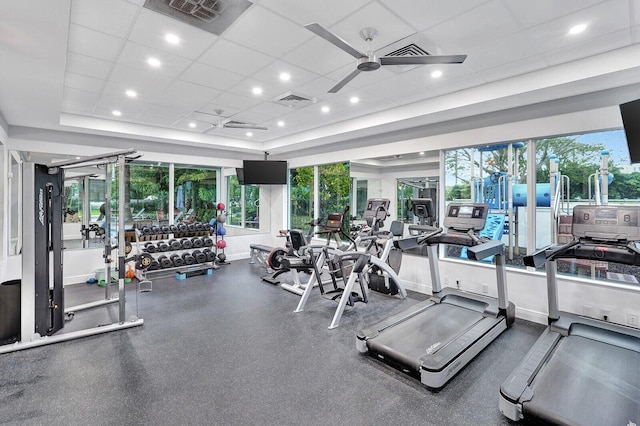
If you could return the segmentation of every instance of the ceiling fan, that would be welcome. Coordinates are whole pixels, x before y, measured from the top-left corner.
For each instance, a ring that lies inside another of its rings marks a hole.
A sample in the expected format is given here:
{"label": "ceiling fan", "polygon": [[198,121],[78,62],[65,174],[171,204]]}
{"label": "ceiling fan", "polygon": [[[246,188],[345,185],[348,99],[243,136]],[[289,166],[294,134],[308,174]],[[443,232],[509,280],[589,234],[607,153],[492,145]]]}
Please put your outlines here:
{"label": "ceiling fan", "polygon": [[215,109],[213,114],[199,111],[195,111],[200,114],[215,116],[218,120],[214,123],[210,123],[212,127],[210,127],[204,131],[206,132],[213,129],[236,129],[259,130],[268,130],[267,126],[256,125],[258,124],[236,121],[228,117],[223,117],[222,115],[224,111],[221,109]]}
{"label": "ceiling fan", "polygon": [[371,42],[377,34],[376,28],[365,28],[360,31],[360,36],[367,42],[368,48],[366,53],[361,52],[339,37],[330,32],[318,23],[311,23],[304,26],[309,30],[353,56],[357,59],[357,68],[345,77],[328,91],[330,93],[336,93],[362,71],[373,71],[385,65],[410,65],[463,63],[468,55],[426,55],[404,56],[387,56],[377,57],[370,48]]}

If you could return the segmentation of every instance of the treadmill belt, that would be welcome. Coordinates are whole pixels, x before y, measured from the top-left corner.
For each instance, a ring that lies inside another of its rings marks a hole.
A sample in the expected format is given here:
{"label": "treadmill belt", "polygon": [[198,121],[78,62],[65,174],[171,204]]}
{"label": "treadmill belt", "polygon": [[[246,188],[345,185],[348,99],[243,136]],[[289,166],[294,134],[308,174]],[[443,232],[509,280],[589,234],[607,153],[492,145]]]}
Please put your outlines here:
{"label": "treadmill belt", "polygon": [[371,351],[380,354],[419,373],[421,367],[420,358],[427,354],[427,350],[431,347],[431,353],[434,353],[460,334],[468,329],[483,318],[482,314],[476,311],[445,303],[433,305],[421,313],[410,318],[384,331],[374,338],[368,340],[367,345]]}
{"label": "treadmill belt", "polygon": [[561,340],[545,366],[531,384],[534,396],[531,401],[523,403],[524,418],[531,417],[544,421],[558,424],[603,425],[619,425],[640,424],[640,353],[575,335],[571,335]]}

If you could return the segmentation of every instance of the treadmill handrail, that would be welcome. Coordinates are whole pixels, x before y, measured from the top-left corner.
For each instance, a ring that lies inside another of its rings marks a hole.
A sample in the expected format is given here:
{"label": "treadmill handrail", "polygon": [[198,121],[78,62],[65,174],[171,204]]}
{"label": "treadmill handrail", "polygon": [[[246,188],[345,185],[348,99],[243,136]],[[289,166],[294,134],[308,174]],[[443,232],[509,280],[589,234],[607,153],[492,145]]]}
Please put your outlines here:
{"label": "treadmill handrail", "polygon": [[587,241],[580,239],[559,247],[557,246],[550,246],[544,249],[539,250],[531,255],[525,256],[524,260],[525,266],[531,266],[538,267],[546,261],[552,261],[558,259],[579,259],[610,262],[629,265],[636,265],[640,264],[640,250],[636,247],[634,242],[628,242],[624,244],[612,242],[594,241]]}

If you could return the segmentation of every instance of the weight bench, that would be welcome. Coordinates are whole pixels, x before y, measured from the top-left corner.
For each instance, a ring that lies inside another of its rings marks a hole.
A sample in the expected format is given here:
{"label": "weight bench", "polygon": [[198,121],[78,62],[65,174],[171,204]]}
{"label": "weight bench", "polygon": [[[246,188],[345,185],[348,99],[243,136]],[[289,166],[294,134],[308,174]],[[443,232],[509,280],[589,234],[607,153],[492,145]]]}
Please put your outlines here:
{"label": "weight bench", "polygon": [[266,269],[269,269],[267,258],[268,254],[275,248],[270,246],[259,244],[250,244],[250,259],[249,263],[252,264],[258,263]]}

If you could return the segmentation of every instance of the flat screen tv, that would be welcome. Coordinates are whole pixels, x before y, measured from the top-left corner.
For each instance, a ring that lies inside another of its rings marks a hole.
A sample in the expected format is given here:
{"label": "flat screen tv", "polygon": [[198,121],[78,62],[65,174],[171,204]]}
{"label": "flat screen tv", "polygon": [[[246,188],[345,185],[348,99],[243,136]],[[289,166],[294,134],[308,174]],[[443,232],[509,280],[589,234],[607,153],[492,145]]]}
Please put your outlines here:
{"label": "flat screen tv", "polygon": [[621,114],[628,147],[631,163],[640,163],[640,100],[630,101],[619,106]]}
{"label": "flat screen tv", "polygon": [[236,173],[237,179],[240,185],[244,185],[244,172],[243,168],[236,168]]}
{"label": "flat screen tv", "polygon": [[243,160],[244,185],[262,184],[283,185],[287,185],[287,168],[288,166],[286,161],[262,160]]}

